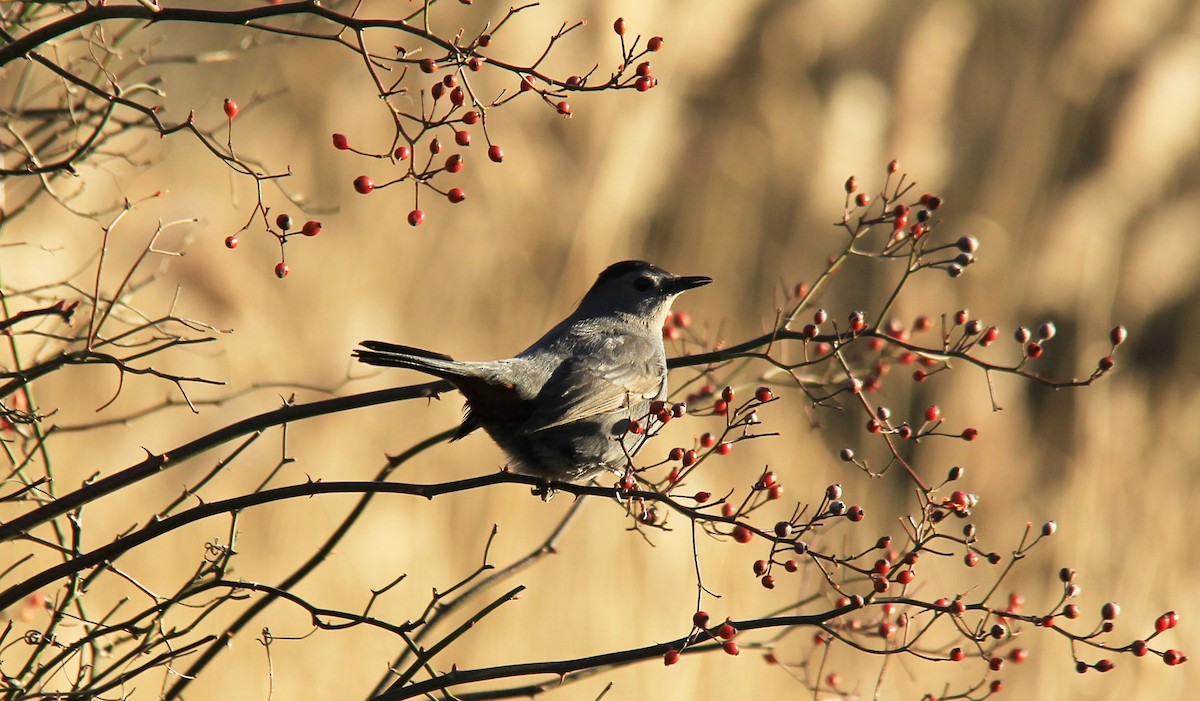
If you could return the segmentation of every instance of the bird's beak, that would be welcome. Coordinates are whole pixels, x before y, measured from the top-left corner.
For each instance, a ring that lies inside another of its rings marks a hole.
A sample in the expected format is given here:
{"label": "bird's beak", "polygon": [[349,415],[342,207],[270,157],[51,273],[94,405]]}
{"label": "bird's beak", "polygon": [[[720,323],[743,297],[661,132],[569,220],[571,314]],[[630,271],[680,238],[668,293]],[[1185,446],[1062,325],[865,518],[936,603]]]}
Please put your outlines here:
{"label": "bird's beak", "polygon": [[673,279],[667,282],[663,285],[670,293],[677,294],[687,290],[706,285],[713,282],[712,278],[704,276],[681,276]]}

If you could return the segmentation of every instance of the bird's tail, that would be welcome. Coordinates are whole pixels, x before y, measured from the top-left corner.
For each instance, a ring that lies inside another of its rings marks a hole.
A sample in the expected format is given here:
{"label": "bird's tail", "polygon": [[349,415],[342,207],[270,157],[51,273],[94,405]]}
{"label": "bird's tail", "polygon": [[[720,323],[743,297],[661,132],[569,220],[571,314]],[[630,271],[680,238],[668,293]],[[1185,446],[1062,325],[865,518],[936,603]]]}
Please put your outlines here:
{"label": "bird's tail", "polygon": [[452,379],[470,375],[464,365],[447,355],[417,348],[377,341],[363,341],[360,348],[354,350],[353,354],[359,361],[370,365],[414,369],[444,379]]}

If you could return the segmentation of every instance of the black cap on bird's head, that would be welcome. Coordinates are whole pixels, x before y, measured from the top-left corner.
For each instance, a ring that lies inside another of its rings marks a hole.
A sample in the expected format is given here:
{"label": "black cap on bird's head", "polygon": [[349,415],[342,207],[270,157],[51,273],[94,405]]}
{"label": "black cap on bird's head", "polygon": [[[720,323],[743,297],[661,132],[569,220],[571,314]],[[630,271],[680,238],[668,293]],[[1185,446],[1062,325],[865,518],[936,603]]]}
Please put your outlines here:
{"label": "black cap on bird's head", "polygon": [[610,312],[634,313],[657,317],[665,314],[675,296],[687,290],[711,283],[713,279],[703,276],[677,276],[645,261],[631,260],[612,264],[601,273],[580,304],[580,310],[596,314]]}

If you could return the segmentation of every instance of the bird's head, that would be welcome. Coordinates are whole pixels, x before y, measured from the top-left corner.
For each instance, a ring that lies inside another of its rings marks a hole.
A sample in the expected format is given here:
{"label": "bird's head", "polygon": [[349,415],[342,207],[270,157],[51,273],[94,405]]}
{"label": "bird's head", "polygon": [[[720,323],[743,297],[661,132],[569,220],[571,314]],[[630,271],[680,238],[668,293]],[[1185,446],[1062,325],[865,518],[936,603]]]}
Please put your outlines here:
{"label": "bird's head", "polygon": [[591,316],[610,314],[625,314],[642,318],[649,324],[657,324],[663,321],[675,297],[687,290],[708,284],[713,279],[703,276],[677,276],[645,261],[632,260],[615,263],[603,271],[581,301],[578,312]]}

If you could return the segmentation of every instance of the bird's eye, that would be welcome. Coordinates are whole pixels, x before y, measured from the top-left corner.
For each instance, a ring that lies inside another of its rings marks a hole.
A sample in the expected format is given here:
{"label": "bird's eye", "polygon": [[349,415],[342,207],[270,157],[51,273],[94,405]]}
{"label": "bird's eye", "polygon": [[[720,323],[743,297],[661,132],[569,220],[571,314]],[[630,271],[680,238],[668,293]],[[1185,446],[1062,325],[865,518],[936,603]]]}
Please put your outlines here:
{"label": "bird's eye", "polygon": [[647,276],[643,276],[636,279],[633,284],[636,290],[643,292],[645,292],[655,287],[655,283],[653,279]]}

